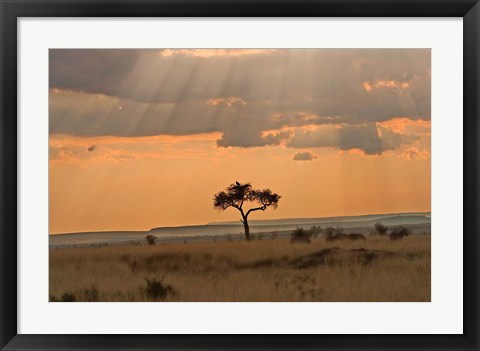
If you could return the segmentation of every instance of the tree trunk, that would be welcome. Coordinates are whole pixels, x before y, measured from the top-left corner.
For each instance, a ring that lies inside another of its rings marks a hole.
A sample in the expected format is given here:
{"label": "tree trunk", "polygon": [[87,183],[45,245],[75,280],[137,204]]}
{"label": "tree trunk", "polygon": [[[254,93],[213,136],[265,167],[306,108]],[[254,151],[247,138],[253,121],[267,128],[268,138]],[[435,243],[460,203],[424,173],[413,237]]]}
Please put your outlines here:
{"label": "tree trunk", "polygon": [[249,226],[248,221],[246,215],[244,218],[243,216],[243,221],[245,233],[246,240],[249,241],[251,240],[251,237],[249,231]]}

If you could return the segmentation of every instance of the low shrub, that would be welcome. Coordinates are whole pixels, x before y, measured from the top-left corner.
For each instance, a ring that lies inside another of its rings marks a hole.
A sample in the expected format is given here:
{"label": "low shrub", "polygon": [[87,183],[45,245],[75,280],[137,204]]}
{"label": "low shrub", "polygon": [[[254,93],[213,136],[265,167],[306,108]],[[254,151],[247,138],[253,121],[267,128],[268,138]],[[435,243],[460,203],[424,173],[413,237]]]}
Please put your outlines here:
{"label": "low shrub", "polygon": [[304,228],[297,227],[291,234],[291,238],[294,239],[304,239],[302,238],[309,239],[312,235],[312,233],[308,230],[302,229]]}
{"label": "low shrub", "polygon": [[157,237],[156,237],[152,235],[147,235],[145,238],[146,241],[148,245],[155,245],[157,240]]}
{"label": "low shrub", "polygon": [[95,284],[91,284],[90,288],[84,289],[83,292],[87,301],[90,302],[98,302],[99,300],[99,292],[97,287]]}
{"label": "low shrub", "polygon": [[158,280],[154,278],[150,280],[147,277],[146,281],[147,285],[145,291],[148,298],[155,300],[165,300],[168,296],[172,296],[176,295],[176,291],[174,290],[172,286],[164,284],[162,280]]}
{"label": "low shrub", "polygon": [[343,228],[336,226],[338,227],[334,227],[330,226],[324,229],[323,232],[325,236],[325,237],[329,237],[338,235],[343,234],[344,230]]}
{"label": "low shrub", "polygon": [[320,234],[324,231],[323,230],[321,226],[312,226],[307,232],[312,236],[315,238],[317,238],[319,234]]}
{"label": "low shrub", "polygon": [[405,230],[406,234],[409,235],[410,235],[412,231],[410,227],[403,225],[397,225],[393,227],[391,231],[391,234],[398,234],[404,230]]}
{"label": "low shrub", "polygon": [[76,296],[74,293],[67,292],[63,294],[61,300],[63,302],[75,302],[77,301]]}
{"label": "low shrub", "polygon": [[387,231],[388,231],[388,227],[384,225],[380,222],[376,222],[374,226],[375,230],[378,234],[382,236],[386,235]]}

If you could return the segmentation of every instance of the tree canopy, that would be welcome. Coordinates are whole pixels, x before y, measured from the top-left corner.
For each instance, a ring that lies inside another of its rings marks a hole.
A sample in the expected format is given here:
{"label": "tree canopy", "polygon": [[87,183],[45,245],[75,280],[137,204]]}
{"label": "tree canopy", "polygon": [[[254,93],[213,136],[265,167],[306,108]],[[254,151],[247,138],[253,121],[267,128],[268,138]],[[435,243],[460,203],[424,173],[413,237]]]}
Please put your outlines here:
{"label": "tree canopy", "polygon": [[[236,182],[233,184],[229,185],[226,189],[215,194],[213,199],[214,203],[214,208],[220,211],[226,210],[230,207],[237,209],[241,213],[242,217],[241,222],[244,223],[246,239],[250,240],[248,221],[249,214],[255,211],[265,211],[268,207],[277,208],[281,196],[273,192],[269,189],[254,189],[250,183],[243,183]],[[254,203],[253,207],[247,209],[243,208],[246,203]]]}

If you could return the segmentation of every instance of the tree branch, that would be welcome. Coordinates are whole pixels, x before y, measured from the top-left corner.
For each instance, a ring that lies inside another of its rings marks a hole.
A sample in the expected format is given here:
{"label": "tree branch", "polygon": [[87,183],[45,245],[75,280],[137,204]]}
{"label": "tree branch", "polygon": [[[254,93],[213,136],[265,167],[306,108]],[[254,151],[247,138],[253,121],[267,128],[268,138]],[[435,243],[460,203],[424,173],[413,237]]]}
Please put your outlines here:
{"label": "tree branch", "polygon": [[265,210],[267,206],[265,205],[263,205],[263,206],[255,208],[253,208],[247,211],[246,216],[247,218],[248,216],[251,212],[260,210],[264,211]]}

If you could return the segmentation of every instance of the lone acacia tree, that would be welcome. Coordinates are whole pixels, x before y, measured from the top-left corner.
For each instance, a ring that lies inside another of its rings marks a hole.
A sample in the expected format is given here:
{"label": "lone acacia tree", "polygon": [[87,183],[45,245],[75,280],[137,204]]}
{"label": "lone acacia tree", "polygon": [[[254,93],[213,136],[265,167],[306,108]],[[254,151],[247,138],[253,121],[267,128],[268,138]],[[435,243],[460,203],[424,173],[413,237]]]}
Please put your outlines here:
{"label": "lone acacia tree", "polygon": [[[247,241],[251,241],[251,238],[249,230],[248,217],[252,212],[262,210],[260,211],[265,211],[268,207],[272,206],[274,209],[278,207],[278,202],[281,196],[268,189],[261,190],[253,189],[250,183],[242,184],[238,182],[227,187],[226,190],[218,192],[213,198],[214,204],[214,208],[220,211],[225,210],[230,207],[236,208],[241,214],[242,218],[240,221],[243,223],[245,231],[245,236]],[[246,202],[250,202],[259,206],[253,207],[247,210],[243,207]]]}

